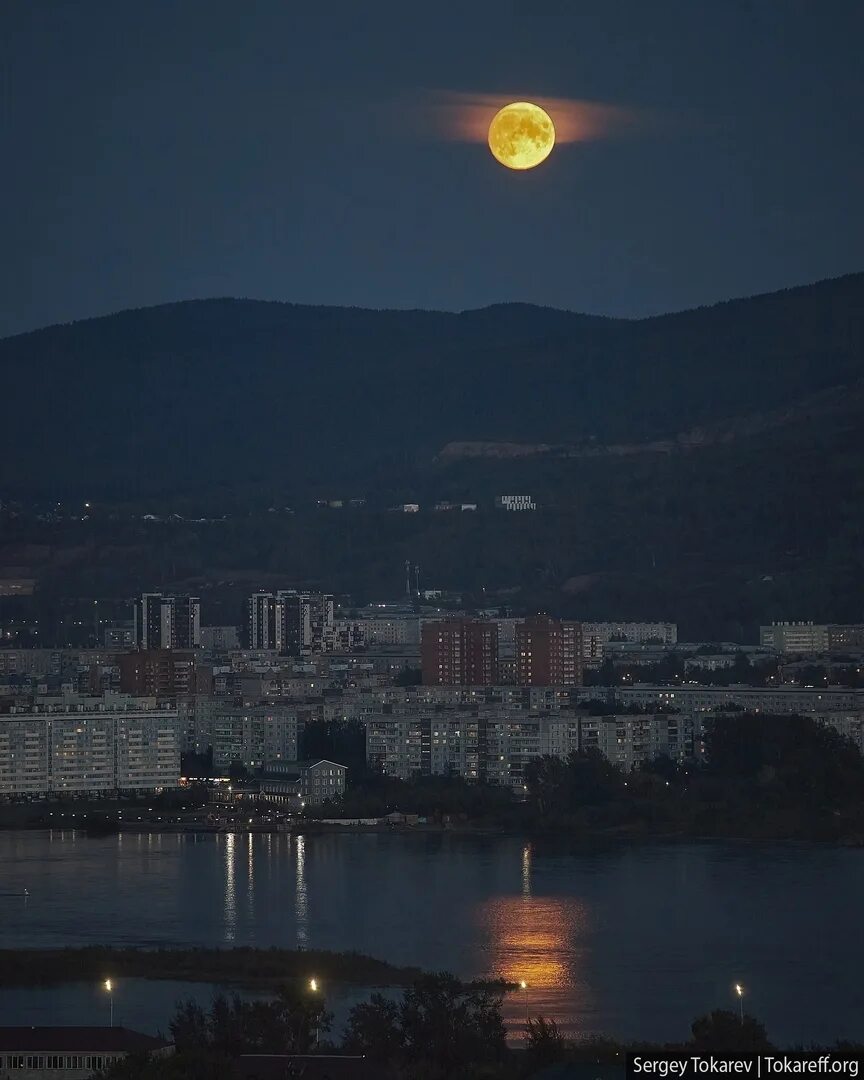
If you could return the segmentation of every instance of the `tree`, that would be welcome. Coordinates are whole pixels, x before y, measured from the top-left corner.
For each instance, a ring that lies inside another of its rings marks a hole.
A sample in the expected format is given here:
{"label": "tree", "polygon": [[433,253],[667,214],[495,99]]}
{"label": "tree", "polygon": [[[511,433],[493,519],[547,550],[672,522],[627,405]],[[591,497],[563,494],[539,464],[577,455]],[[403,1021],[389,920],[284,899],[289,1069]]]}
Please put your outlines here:
{"label": "tree", "polygon": [[706,1053],[714,1053],[734,1055],[744,1053],[764,1053],[773,1049],[763,1025],[753,1017],[745,1014],[742,1021],[737,1013],[727,1010],[714,1010],[710,1014],[697,1018],[691,1025],[692,1041],[694,1048]]}
{"label": "tree", "polygon": [[819,809],[842,806],[858,799],[864,784],[864,760],[856,746],[832,728],[805,717],[742,713],[734,716],[717,717],[706,734],[706,752],[711,772],[718,776],[737,781],[754,781],[764,789],[772,790],[784,801]]}
{"label": "tree", "polygon": [[555,812],[561,812],[567,809],[568,797],[567,793],[568,787],[567,767],[562,759],[548,754],[531,759],[526,765],[524,775],[530,798],[535,804],[540,814],[546,816]]}
{"label": "tree", "polygon": [[181,1001],[169,1026],[178,1051],[202,1052],[208,1050],[230,1057],[245,1053],[309,1053],[314,1046],[320,1033],[329,1031],[333,1014],[326,1013],[319,998],[303,994],[292,988],[283,987],[273,1001],[245,1001],[237,995],[214,997],[208,1014],[193,1000]]}
{"label": "tree", "polygon": [[364,1053],[378,1061],[387,1062],[397,1060],[404,1051],[404,1040],[401,1026],[399,1003],[379,993],[373,993],[368,1002],[357,1004],[350,1012],[343,1042],[344,1049],[351,1052]]}
{"label": "tree", "polygon": [[541,1016],[527,1020],[527,1028],[525,1036],[526,1051],[531,1061],[532,1068],[542,1068],[564,1059],[568,1045],[567,1041],[559,1030],[554,1020],[547,1020]]}
{"label": "tree", "polygon": [[402,1002],[396,1003],[377,994],[368,1003],[355,1006],[349,1015],[345,1047],[380,1060],[412,1065],[412,1077],[416,1071],[413,1067],[423,1063],[439,1067],[446,1075],[459,1066],[490,1064],[503,1060],[506,1055],[506,1034],[501,1015],[501,996],[482,985],[464,984],[448,973],[423,975],[403,992]]}

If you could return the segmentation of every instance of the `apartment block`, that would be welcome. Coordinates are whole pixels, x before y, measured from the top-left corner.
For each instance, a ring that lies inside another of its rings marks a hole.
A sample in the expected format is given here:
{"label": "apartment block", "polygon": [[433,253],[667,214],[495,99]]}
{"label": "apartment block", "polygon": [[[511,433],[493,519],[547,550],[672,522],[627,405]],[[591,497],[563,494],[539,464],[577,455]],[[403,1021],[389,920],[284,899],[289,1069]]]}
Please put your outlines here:
{"label": "apartment block", "polygon": [[682,685],[673,687],[638,685],[633,687],[585,688],[573,691],[571,695],[574,703],[595,699],[623,705],[635,705],[650,709],[672,708],[689,713],[719,711],[725,708],[767,713],[808,715],[815,713],[845,711],[851,712],[864,711],[864,690],[833,687],[823,689],[799,687],[755,688],[743,686],[715,687]]}
{"label": "apartment block", "polygon": [[194,693],[196,688],[197,653],[191,650],[182,651],[163,648],[153,648],[120,655],[117,659],[119,670],[119,683],[121,692],[141,696],[165,696],[172,697]]}
{"label": "apartment block", "polygon": [[609,716],[582,717],[580,721],[582,750],[595,749],[619,768],[628,771],[642,763],[664,755],[681,764],[702,754],[701,742],[702,732],[701,721],[689,714],[676,714],[640,715],[625,714]]}
{"label": "apartment block", "polygon": [[509,511],[532,511],[537,509],[536,504],[530,495],[500,495],[495,497],[495,504],[497,508]]}
{"label": "apartment block", "polygon": [[498,652],[498,630],[495,623],[471,619],[447,619],[436,622],[424,623],[422,628],[421,649],[422,678],[424,685],[493,685],[497,680]]}
{"label": "apartment block", "polygon": [[608,643],[612,641],[646,644],[656,644],[671,647],[677,643],[678,637],[677,624],[662,622],[582,622],[582,651],[583,661],[586,665],[599,666],[605,657]]}
{"label": "apartment block", "polygon": [[227,775],[233,764],[241,763],[250,770],[260,769],[281,761],[296,761],[298,755],[300,723],[296,709],[284,706],[268,705],[249,707],[223,706],[211,712],[213,764],[217,774]]}
{"label": "apartment block", "polygon": [[572,751],[595,749],[624,771],[664,754],[681,763],[702,754],[702,717],[678,714],[586,716],[570,709],[554,712],[482,707],[429,708],[387,707],[367,718],[367,759],[372,766],[404,779],[426,775],[457,775],[467,779],[478,779],[519,790],[525,786],[527,765],[536,757],[548,755],[565,759]]}
{"label": "apartment block", "polygon": [[134,636],[136,646],[140,649],[178,649],[185,650],[198,648],[201,644],[200,598],[188,596],[165,596],[159,593],[146,593],[134,601]]}
{"label": "apartment block", "polygon": [[247,613],[247,638],[251,649],[274,649],[281,655],[296,657],[334,651],[336,640],[334,617],[335,609],[333,595],[281,589],[277,594],[258,592],[249,599]]}
{"label": "apartment block", "polygon": [[180,742],[177,710],[130,703],[112,703],[95,699],[82,703],[17,710],[0,717],[0,796],[96,795],[117,792],[150,792],[178,786],[180,771]]}
{"label": "apartment block", "polygon": [[760,645],[784,654],[797,653],[822,653],[829,650],[829,627],[824,624],[815,624],[811,622],[780,622],[760,627]]}
{"label": "apartment block", "polygon": [[552,619],[547,616],[539,615],[517,624],[515,630],[516,681],[519,685],[542,686],[575,686],[582,684],[582,629],[579,623]]}

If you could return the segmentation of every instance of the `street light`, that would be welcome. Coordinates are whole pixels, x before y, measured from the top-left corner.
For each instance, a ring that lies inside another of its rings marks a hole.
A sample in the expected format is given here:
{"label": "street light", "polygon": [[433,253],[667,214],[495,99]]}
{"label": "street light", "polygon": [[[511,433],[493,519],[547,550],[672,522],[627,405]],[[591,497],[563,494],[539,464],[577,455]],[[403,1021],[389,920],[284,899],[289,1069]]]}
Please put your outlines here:
{"label": "street light", "polygon": [[110,978],[105,980],[103,985],[104,989],[109,995],[109,1026],[113,1028],[113,983]]}
{"label": "street light", "polygon": [[734,989],[739,1001],[739,1009],[740,1023],[743,1025],[744,1016],[743,1011],[743,1003],[744,989],[742,985],[736,982]]}
{"label": "street light", "polygon": [[528,985],[527,981],[521,979],[520,984],[520,989],[525,993],[525,1016],[526,1024],[529,1023],[529,1008]]}
{"label": "street light", "polygon": [[[315,1042],[316,1048],[318,1048],[320,1039],[320,1012],[316,1011],[315,1018]],[[313,976],[309,981],[309,988],[313,994],[318,992],[319,988],[318,980]]]}

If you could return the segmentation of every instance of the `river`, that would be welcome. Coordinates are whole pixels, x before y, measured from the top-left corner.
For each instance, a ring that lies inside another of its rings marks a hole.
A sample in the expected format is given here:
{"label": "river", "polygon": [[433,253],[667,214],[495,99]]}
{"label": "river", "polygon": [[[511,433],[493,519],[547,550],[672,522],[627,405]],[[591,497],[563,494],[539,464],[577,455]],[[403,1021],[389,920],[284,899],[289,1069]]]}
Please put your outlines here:
{"label": "river", "polygon": [[[554,1017],[571,1035],[606,1034],[621,1038],[677,1039],[685,1037],[693,1017],[717,1007],[736,1008],[731,989],[737,980],[746,987],[745,1004],[778,1043],[864,1039],[862,902],[864,898],[864,852],[815,846],[723,843],[618,846],[587,852],[558,841],[429,834],[208,835],[126,834],[96,838],[71,831],[0,832],[0,946],[127,945],[252,945],[360,950],[394,963],[527,982],[528,989],[510,995],[504,1012],[513,1031],[528,1011]],[[81,986],[0,991],[2,1023],[104,1023],[105,1000],[97,988]],[[116,988],[115,1007],[123,1022],[146,1030],[165,1029],[174,999],[193,988],[134,981]],[[356,994],[331,990],[340,1020]]]}

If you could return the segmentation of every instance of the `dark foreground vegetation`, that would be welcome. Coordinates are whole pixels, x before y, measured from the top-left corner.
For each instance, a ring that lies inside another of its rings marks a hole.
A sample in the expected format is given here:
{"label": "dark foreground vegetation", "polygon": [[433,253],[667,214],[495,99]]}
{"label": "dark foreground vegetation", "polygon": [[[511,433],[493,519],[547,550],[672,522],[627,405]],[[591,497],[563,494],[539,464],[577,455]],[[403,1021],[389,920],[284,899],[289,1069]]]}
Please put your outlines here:
{"label": "dark foreground vegetation", "polygon": [[662,756],[625,774],[597,751],[573,752],[567,758],[541,757],[528,762],[525,773],[525,801],[518,800],[509,789],[446,777],[427,777],[408,782],[362,772],[338,805],[324,806],[319,816],[377,817],[395,809],[449,825],[537,832],[561,832],[578,839],[613,837],[644,838],[740,838],[864,844],[864,760],[856,745],[833,729],[805,717],[741,713],[714,718],[705,734],[705,759],[683,765]]}
{"label": "dark foreground vegetation", "polygon": [[[546,1067],[561,1063],[623,1066],[627,1051],[663,1051],[734,1055],[772,1052],[773,1047],[761,1022],[750,1016],[719,1010],[694,1020],[688,1041],[675,1044],[623,1044],[606,1038],[574,1042],[565,1038],[553,1022],[539,1016],[528,1019],[521,1048],[509,1048],[501,1013],[502,998],[487,987],[462,984],[450,974],[422,975],[395,1000],[377,994],[352,1009],[342,1038],[331,1038],[332,1018],[323,1001],[313,992],[284,988],[272,1002],[245,1002],[236,997],[217,997],[207,1010],[191,999],[180,1003],[168,1027],[177,1054],[158,1063],[132,1058],[107,1072],[111,1080],[228,1080],[238,1075],[237,1061],[241,1054],[363,1054],[370,1068],[365,1074],[383,1080],[517,1080],[541,1074]],[[864,1046],[839,1043],[825,1050],[854,1055],[864,1054]]]}

